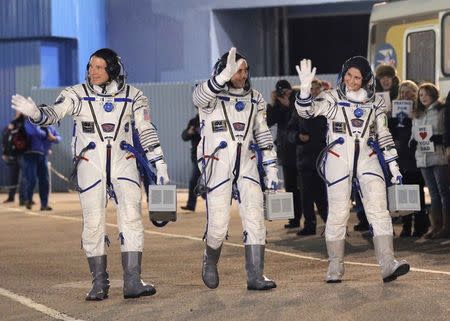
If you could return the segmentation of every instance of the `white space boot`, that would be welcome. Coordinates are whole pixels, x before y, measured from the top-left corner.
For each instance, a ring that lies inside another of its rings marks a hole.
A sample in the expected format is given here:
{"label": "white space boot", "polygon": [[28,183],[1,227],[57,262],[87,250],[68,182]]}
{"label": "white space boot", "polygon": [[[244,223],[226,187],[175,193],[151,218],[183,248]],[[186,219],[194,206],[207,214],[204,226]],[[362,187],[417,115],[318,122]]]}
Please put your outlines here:
{"label": "white space boot", "polygon": [[344,272],[344,257],[345,243],[345,239],[341,240],[331,241],[326,241],[327,250],[329,259],[328,258],[329,264],[328,269],[326,277],[326,283],[341,283]]}
{"label": "white space boot", "polygon": [[407,261],[403,260],[398,261],[394,259],[393,242],[393,235],[381,235],[373,238],[375,253],[377,260],[380,265],[381,269],[381,273],[384,283],[394,281],[398,277],[405,274],[409,272],[410,266]]}

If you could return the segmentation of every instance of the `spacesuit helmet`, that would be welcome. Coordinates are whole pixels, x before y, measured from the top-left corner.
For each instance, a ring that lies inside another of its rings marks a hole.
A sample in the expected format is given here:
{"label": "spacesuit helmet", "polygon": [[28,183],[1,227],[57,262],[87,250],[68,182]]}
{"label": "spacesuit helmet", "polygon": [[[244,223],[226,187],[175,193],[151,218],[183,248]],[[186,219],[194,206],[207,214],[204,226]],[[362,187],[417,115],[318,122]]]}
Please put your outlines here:
{"label": "spacesuit helmet", "polygon": [[[226,66],[229,52],[226,52],[218,59],[213,68],[212,76],[216,76],[220,74]],[[236,52],[236,62],[240,59],[244,59],[246,61],[248,68],[248,75],[243,89],[246,92],[251,89],[250,68],[247,58],[245,56],[238,52]],[[228,82],[227,85],[230,86],[230,82]]]}
{"label": "spacesuit helmet", "polygon": [[343,65],[337,81],[337,89],[340,95],[346,98],[345,99],[349,100],[346,96],[346,91],[344,79],[345,75],[350,68],[354,68],[358,69],[361,73],[362,77],[362,87],[367,93],[367,101],[371,101],[375,95],[375,79],[374,74],[368,61],[365,57],[359,56],[354,56],[345,61]]}
{"label": "spacesuit helmet", "polygon": [[116,81],[118,85],[119,91],[123,88],[125,84],[126,76],[124,67],[120,57],[116,52],[111,49],[107,48],[103,48],[96,51],[90,56],[89,61],[86,67],[86,82],[92,90],[92,85],[89,79],[89,68],[92,57],[96,57],[101,58],[106,61],[106,67],[105,69],[109,77],[108,82],[109,83],[112,81]]}

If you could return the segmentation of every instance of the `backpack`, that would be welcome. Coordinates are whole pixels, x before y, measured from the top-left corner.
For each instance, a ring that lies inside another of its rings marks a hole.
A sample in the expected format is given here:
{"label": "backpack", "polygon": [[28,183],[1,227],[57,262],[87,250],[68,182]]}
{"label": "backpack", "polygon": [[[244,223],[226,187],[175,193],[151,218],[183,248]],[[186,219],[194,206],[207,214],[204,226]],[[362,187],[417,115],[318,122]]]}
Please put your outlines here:
{"label": "backpack", "polygon": [[23,125],[13,129],[5,128],[4,132],[3,141],[3,154],[9,156],[14,157],[19,155],[26,151],[28,147],[28,143],[27,136]]}

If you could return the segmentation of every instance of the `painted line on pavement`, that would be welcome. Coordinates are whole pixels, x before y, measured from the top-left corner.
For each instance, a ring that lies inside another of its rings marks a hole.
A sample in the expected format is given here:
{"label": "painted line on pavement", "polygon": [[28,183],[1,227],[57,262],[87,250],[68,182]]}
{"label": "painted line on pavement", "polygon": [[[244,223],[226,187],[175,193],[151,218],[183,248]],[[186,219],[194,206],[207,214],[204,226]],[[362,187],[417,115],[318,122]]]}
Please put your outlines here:
{"label": "painted line on pavement", "polygon": [[[301,255],[293,253],[275,250],[270,249],[266,248],[265,252],[276,254],[307,260],[323,262],[328,262],[328,260],[326,259],[309,256]],[[174,238],[178,238],[187,239],[195,241],[199,241],[203,242],[202,238],[179,234],[166,233],[148,230],[144,230],[144,234],[145,233],[152,235],[156,235]],[[20,209],[14,208],[9,208],[7,209],[31,215],[46,217],[51,217],[75,221],[82,221],[81,218],[49,214],[42,214],[31,211],[25,211]],[[426,269],[417,268],[411,267],[410,271],[433,274],[450,275],[450,271],[445,271]],[[344,263],[350,265],[373,267],[379,268],[379,264],[366,263],[346,260]],[[244,245],[236,243],[224,242],[225,245],[236,247],[244,248]],[[117,224],[107,223],[105,224],[109,226],[117,228]]]}
{"label": "painted line on pavement", "polygon": [[28,307],[38,311],[51,317],[58,320],[69,321],[84,321],[79,319],[76,319],[68,315],[38,303],[28,298],[14,293],[10,291],[0,287],[0,294]]}

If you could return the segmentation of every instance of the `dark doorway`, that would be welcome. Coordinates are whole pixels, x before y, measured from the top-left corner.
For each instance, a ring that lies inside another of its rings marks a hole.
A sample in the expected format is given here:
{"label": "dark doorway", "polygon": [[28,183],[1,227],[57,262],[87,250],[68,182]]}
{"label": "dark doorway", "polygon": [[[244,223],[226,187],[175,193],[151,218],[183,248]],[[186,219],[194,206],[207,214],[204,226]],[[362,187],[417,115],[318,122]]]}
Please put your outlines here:
{"label": "dark doorway", "polygon": [[344,61],[352,56],[361,55],[366,57],[367,53],[367,44],[369,24],[369,15],[350,15],[348,16],[332,16],[301,18],[292,18],[288,20],[289,43],[289,62],[290,74],[296,74],[295,66],[303,58],[308,58],[312,60],[313,65],[317,67],[317,73],[324,74],[331,74],[338,73]]}

